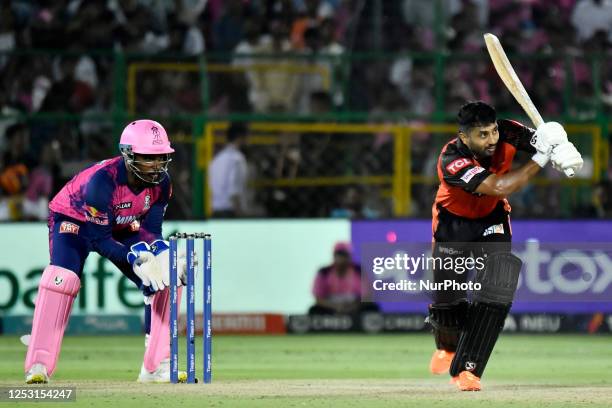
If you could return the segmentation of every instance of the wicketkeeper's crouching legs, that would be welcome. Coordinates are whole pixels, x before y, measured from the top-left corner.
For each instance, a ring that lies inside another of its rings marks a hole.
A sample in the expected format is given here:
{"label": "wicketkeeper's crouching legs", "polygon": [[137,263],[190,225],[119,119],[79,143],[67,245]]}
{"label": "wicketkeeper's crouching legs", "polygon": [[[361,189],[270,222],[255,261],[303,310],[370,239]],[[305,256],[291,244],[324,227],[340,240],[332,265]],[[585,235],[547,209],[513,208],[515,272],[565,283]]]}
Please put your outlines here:
{"label": "wicketkeeper's crouching legs", "polygon": [[450,373],[453,378],[466,370],[475,376],[481,377],[500,333],[503,328],[506,317],[511,307],[517,286],[522,263],[519,258],[510,253],[493,253],[488,256],[485,267],[477,272],[475,282],[481,283],[481,290],[474,292],[472,302],[469,306],[464,328],[460,336],[455,355],[450,368]]}
{"label": "wicketkeeper's crouching legs", "polygon": [[32,330],[25,362],[25,370],[28,374],[26,380],[29,383],[47,382],[55,370],[60,350],[64,332],[68,322],[74,300],[80,288],[80,279],[76,273],[65,268],[49,264],[45,269],[39,284],[38,294],[36,299]]}
{"label": "wicketkeeper's crouching legs", "polygon": [[[170,358],[170,346],[169,342],[170,336],[170,319],[169,300],[170,288],[167,288],[162,291],[158,291],[153,295],[149,297],[150,301],[151,315],[150,314],[151,323],[143,361],[143,365],[146,370],[151,373],[158,369],[161,363]],[[182,287],[178,287],[178,297],[177,306],[180,305]]]}

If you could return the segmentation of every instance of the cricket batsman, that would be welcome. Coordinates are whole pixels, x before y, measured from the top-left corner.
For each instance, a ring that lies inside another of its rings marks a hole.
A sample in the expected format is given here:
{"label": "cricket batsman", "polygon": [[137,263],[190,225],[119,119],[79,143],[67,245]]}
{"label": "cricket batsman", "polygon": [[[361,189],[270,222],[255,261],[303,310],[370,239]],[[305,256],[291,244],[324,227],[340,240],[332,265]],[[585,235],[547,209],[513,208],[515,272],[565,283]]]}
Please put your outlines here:
{"label": "cricket batsman", "polygon": [[[169,283],[168,246],[162,237],[162,224],[165,211],[172,192],[171,182],[167,171],[173,150],[163,125],[151,120],[136,120],[125,127],[120,138],[120,156],[99,162],[85,169],[72,178],[50,202],[49,229],[50,264],[44,269],[38,288],[31,334],[25,361],[26,383],[46,383],[55,371],[64,332],[69,319],[74,299],[79,291],[84,264],[89,252],[95,251],[115,264],[145,295],[145,325],[146,333],[144,360],[138,382],[169,382],[169,315],[168,309]],[[185,281],[184,268],[179,265],[179,285]]]}
{"label": "cricket batsman", "polygon": [[[550,161],[554,168],[562,172],[571,169],[575,172],[582,167],[583,161],[575,146],[567,140],[567,135],[561,124],[554,122],[544,123],[534,131],[513,120],[497,120],[495,109],[484,102],[469,102],[458,111],[459,135],[444,146],[439,157],[437,168],[440,183],[432,210],[433,257],[482,257],[484,267],[476,270],[474,282],[480,283],[481,290],[475,291],[469,301],[464,290],[442,290],[433,292],[433,302],[429,307],[428,320],[432,327],[436,346],[430,365],[430,371],[434,374],[450,373],[453,382],[463,391],[480,391],[480,380],[512,304],[522,263],[511,251],[510,206],[506,197],[522,188]],[[435,283],[451,280],[462,283],[467,281],[466,273],[460,274],[451,269],[434,268]],[[532,154],[531,161],[511,171],[513,158],[518,150]]]}

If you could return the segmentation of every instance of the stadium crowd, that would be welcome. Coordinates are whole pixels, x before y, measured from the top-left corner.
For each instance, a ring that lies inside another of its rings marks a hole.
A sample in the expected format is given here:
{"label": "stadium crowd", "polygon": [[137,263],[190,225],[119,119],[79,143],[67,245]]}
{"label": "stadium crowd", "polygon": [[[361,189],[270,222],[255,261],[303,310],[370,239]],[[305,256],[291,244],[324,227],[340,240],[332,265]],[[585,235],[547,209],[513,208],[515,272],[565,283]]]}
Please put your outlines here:
{"label": "stadium crowd", "polygon": [[[171,133],[192,133],[191,124],[171,119],[174,114],[203,112],[198,72],[143,72],[137,81],[133,105],[119,97],[118,55],[130,62],[165,61],[192,63],[205,54],[210,62],[235,67],[234,72],[209,72],[207,113],[219,116],[235,112],[262,114],[289,113],[311,115],[339,112],[366,112],[373,122],[392,112],[423,119],[433,116],[439,103],[450,116],[467,100],[480,99],[494,104],[500,112],[520,112],[509,93],[499,89],[499,82],[483,52],[482,31],[491,31],[501,36],[508,53],[537,53],[545,59],[526,59],[517,64],[518,72],[543,116],[593,120],[612,111],[612,64],[609,57],[598,66],[587,56],[610,52],[612,41],[612,1],[608,0],[378,0],[40,0],[4,0],[0,9],[0,220],[45,219],[45,203],[69,177],[85,165],[114,153],[113,115],[127,110],[139,116],[158,117]],[[371,189],[351,186],[303,196],[303,202],[289,208],[277,199],[284,191],[273,190],[264,201],[262,215],[378,217],[390,216],[389,206],[378,204]],[[313,161],[308,155],[323,148],[296,139],[297,149],[288,148],[269,162],[247,151],[247,160],[278,176],[303,176]],[[591,191],[592,200],[574,211],[585,216],[606,217],[610,184],[604,181]],[[412,171],[421,174],[432,174],[432,155],[425,135],[419,135],[413,150]],[[385,141],[380,138],[362,148],[360,171],[364,174],[380,171],[383,163],[367,167]],[[520,205],[526,216],[560,216],[535,205],[527,190]],[[430,190],[414,193],[413,214],[427,217]],[[183,202],[170,210],[173,218],[191,217],[189,191],[182,192]],[[298,74],[289,70],[257,69],[256,64],[291,65],[292,61],[308,69]],[[442,84],[434,82],[440,55],[447,55]],[[173,178],[189,180],[190,164],[175,168]],[[327,151],[316,160],[334,159],[339,151]],[[322,69],[331,75],[331,85],[317,73]],[[317,205],[317,196],[324,197],[328,207]],[[180,161],[190,163],[188,148]],[[43,114],[63,114],[58,119]],[[350,56],[363,52],[358,59]]]}

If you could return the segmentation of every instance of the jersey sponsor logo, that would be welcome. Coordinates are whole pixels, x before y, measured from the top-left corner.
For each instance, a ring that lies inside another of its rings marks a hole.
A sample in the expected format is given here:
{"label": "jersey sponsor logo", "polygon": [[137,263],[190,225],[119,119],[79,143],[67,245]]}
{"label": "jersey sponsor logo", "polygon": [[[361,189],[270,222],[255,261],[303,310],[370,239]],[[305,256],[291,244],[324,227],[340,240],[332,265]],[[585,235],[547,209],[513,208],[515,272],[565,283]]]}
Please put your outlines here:
{"label": "jersey sponsor logo", "polygon": [[78,234],[79,232],[80,226],[77,225],[73,223],[65,221],[64,221],[60,224],[59,233],[67,233]]}
{"label": "jersey sponsor logo", "polygon": [[466,158],[461,158],[455,160],[446,166],[446,170],[451,174],[453,175],[463,168],[473,163],[472,162],[471,160]]}
{"label": "jersey sponsor logo", "polygon": [[150,207],[150,203],[151,199],[150,195],[147,194],[145,197],[143,210],[148,210]]}
{"label": "jersey sponsor logo", "polygon": [[472,178],[476,175],[486,170],[482,167],[476,166],[466,171],[464,175],[460,178],[466,183],[469,183]]}
{"label": "jersey sponsor logo", "polygon": [[126,216],[118,216],[115,221],[116,224],[130,224],[137,219],[137,216],[135,215],[130,215]]}
{"label": "jersey sponsor logo", "polygon": [[155,145],[162,145],[163,143],[163,141],[160,133],[158,127],[154,126],[151,129],[151,130],[153,137],[152,144]]}
{"label": "jersey sponsor logo", "polygon": [[504,228],[503,224],[497,224],[489,227],[484,230],[483,236],[486,236],[494,234],[504,234]]}
{"label": "jersey sponsor logo", "polygon": [[123,202],[121,203],[117,204],[113,207],[117,210],[126,209],[128,209],[132,207],[132,202]]}
{"label": "jersey sponsor logo", "polygon": [[87,221],[94,223],[98,225],[109,225],[108,215],[107,214],[96,209],[94,206],[84,206],[86,212],[85,217]]}

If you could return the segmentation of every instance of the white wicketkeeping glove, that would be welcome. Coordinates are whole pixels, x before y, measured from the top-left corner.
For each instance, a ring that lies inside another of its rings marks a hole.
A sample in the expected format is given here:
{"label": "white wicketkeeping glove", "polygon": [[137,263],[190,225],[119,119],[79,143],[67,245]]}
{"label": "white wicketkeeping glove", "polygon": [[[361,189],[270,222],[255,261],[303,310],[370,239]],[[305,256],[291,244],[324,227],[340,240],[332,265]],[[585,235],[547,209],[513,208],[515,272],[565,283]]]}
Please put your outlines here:
{"label": "white wicketkeeping glove", "polygon": [[142,281],[144,286],[150,286],[155,291],[160,291],[169,286],[169,281],[164,278],[162,270],[154,254],[150,252],[141,252],[132,266],[134,272]]}
{"label": "white wicketkeeping glove", "polygon": [[[161,267],[164,278],[169,282],[170,271],[169,256],[169,245],[167,241],[161,240],[156,240],[151,245],[151,249],[156,258],[158,263]],[[177,284],[179,287],[187,284],[187,260],[185,250],[179,250],[177,257]],[[196,259],[193,266],[197,266],[197,261]]]}
{"label": "white wicketkeeping glove", "polygon": [[570,169],[575,173],[581,169],[584,163],[581,155],[572,142],[566,142],[553,148],[551,159],[552,164],[555,169],[561,172],[565,172],[567,175],[567,170]]}
{"label": "white wicketkeeping glove", "polygon": [[532,146],[536,149],[536,153],[532,158],[540,167],[544,168],[550,159],[552,151],[554,147],[568,141],[567,134],[562,125],[557,122],[547,122],[540,125],[537,129],[530,142]]}

